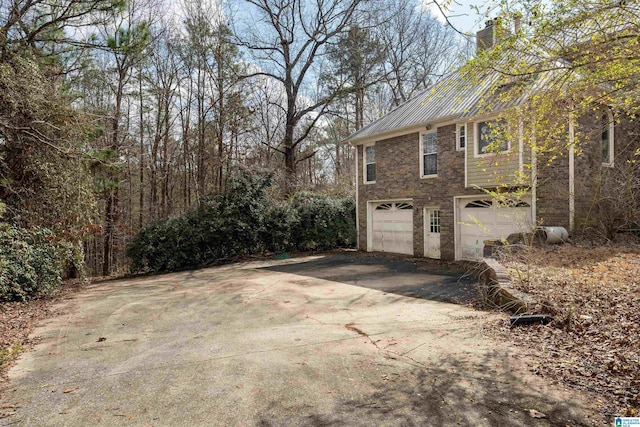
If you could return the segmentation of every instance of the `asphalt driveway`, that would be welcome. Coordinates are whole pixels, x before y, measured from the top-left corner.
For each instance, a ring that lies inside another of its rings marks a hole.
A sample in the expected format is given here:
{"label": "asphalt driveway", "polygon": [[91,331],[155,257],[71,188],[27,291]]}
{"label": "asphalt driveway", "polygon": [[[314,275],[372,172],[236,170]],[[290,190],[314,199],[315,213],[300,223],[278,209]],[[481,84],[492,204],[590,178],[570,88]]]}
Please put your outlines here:
{"label": "asphalt driveway", "polygon": [[[452,269],[381,257],[345,254],[237,264],[195,271],[101,283],[81,293],[61,307],[69,314],[52,319],[34,332],[42,341],[33,351],[24,354],[10,373],[10,401],[2,404],[16,413],[0,420],[0,425],[67,426],[107,425],[166,426],[222,425],[263,426],[377,425],[468,426],[592,425],[581,395],[557,389],[529,373],[514,348],[483,336],[483,324],[496,321],[499,316],[432,299],[458,298],[467,294],[468,284]],[[530,408],[546,414],[544,419],[531,418]],[[456,292],[442,289],[458,286]]]}
{"label": "asphalt driveway", "polygon": [[446,302],[463,303],[470,302],[475,295],[474,278],[468,275],[464,267],[455,264],[432,261],[424,259],[413,259],[401,256],[361,253],[338,253],[304,262],[270,266],[268,270],[310,277],[362,287],[400,295]]}

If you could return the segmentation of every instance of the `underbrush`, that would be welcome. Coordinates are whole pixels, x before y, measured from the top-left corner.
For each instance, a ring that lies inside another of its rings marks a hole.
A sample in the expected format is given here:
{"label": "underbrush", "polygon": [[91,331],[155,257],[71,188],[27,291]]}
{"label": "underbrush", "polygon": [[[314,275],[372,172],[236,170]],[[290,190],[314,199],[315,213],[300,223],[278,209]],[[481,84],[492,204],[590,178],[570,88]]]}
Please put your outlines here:
{"label": "underbrush", "polygon": [[596,393],[604,398],[599,403],[605,416],[623,415],[637,416],[640,411],[640,303],[640,248],[636,246],[579,247],[566,245],[548,248],[527,248],[520,252],[504,256],[501,261],[510,271],[514,287],[531,295],[556,317],[551,325],[504,329],[509,336],[521,345],[535,349],[543,362],[531,367],[537,373],[563,382],[574,387]]}
{"label": "underbrush", "polygon": [[13,361],[21,352],[23,348],[21,344],[17,343],[2,349],[0,349],[0,367],[4,366],[4,365]]}
{"label": "underbrush", "polygon": [[[50,230],[41,227],[28,229],[18,227],[4,222],[0,222],[0,301],[24,301],[39,296],[53,293],[60,284],[63,268],[73,261],[75,265],[82,265],[82,255],[77,253],[76,248],[71,243],[58,241]],[[75,261],[79,257],[80,261]]]}

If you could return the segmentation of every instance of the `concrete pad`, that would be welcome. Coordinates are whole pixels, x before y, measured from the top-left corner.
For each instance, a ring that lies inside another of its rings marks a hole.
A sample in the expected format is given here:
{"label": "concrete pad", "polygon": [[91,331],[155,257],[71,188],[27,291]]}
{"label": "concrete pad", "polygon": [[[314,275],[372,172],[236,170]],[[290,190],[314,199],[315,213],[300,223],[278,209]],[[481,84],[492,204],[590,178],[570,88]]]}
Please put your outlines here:
{"label": "concrete pad", "polygon": [[[330,255],[278,261],[244,263],[195,271],[96,284],[65,303],[67,315],[51,319],[34,333],[43,340],[33,351],[23,355],[10,373],[10,403],[20,405],[14,415],[0,420],[0,425],[67,426],[152,426],[237,425],[247,426],[388,425],[445,425],[504,426],[591,425],[583,396],[557,389],[528,373],[511,346],[483,337],[483,325],[499,316],[457,305],[404,296],[382,290],[348,283],[358,274],[358,263]],[[413,276],[395,277],[387,271],[386,281],[397,287]],[[363,271],[374,281],[376,263],[364,263]],[[547,415],[547,419],[531,419],[526,411],[533,408]],[[336,271],[350,269],[342,281]],[[434,280],[447,280],[431,272]]]}

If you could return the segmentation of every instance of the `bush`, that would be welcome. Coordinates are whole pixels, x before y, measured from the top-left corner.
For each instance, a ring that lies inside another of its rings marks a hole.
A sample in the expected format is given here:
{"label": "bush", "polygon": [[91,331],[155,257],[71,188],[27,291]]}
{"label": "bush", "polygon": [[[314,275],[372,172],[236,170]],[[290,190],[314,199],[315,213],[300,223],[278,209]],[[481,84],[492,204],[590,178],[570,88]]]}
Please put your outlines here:
{"label": "bush", "polygon": [[230,181],[225,192],[203,203],[198,209],[186,215],[150,224],[139,231],[127,247],[127,254],[131,261],[131,271],[173,271],[193,268],[213,262],[232,259],[265,251],[276,252],[295,250],[324,250],[340,247],[351,247],[355,245],[356,234],[355,223],[355,205],[353,197],[333,198],[323,195],[304,193],[298,194],[285,203],[277,204],[268,199],[268,190],[271,184],[271,177],[264,175],[251,176],[245,173],[237,173]]}
{"label": "bush", "polygon": [[16,227],[6,223],[0,223],[0,300],[25,300],[30,299],[40,294],[51,294],[61,282],[61,261],[69,258],[72,254],[63,246],[53,243],[53,234],[50,230],[43,228],[36,228],[29,230]]}
{"label": "bush", "polygon": [[132,261],[131,267],[133,271],[172,271],[192,268],[215,261],[237,257],[258,252],[262,249],[263,229],[264,216],[268,206],[267,190],[270,184],[270,177],[265,175],[250,176],[244,173],[238,173],[228,181],[227,190],[210,200],[205,200],[198,209],[183,216],[157,222],[144,227],[132,240],[127,248],[127,255]]}
{"label": "bush", "polygon": [[296,248],[301,251],[314,250],[326,250],[341,247],[351,247],[355,245],[356,235],[355,210],[355,204],[353,197],[339,198],[334,198],[324,195],[308,193],[300,193],[295,196],[291,203],[292,208],[298,215],[298,223],[291,229]]}
{"label": "bush", "polygon": [[272,206],[267,212],[264,219],[262,240],[264,249],[270,252],[285,252],[297,249],[297,244],[294,231],[298,226],[300,219],[298,212],[288,203]]}

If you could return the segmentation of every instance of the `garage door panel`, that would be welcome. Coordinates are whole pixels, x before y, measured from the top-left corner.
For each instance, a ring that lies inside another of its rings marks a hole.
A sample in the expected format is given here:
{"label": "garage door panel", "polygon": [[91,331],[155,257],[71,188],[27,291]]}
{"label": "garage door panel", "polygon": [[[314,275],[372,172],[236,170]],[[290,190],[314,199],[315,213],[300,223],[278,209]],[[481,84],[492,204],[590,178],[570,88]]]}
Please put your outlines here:
{"label": "garage door panel", "polygon": [[526,232],[532,229],[531,208],[529,204],[522,202],[510,206],[486,199],[470,200],[459,199],[457,208],[459,221],[458,228],[458,240],[460,247],[458,252],[461,259],[476,260],[482,258],[483,253],[484,241],[504,238],[513,233]]}
{"label": "garage door panel", "polygon": [[375,251],[408,254],[413,255],[413,208],[410,202],[387,202],[377,204],[372,207],[372,249]]}

